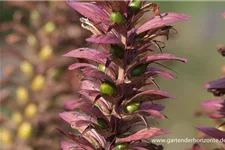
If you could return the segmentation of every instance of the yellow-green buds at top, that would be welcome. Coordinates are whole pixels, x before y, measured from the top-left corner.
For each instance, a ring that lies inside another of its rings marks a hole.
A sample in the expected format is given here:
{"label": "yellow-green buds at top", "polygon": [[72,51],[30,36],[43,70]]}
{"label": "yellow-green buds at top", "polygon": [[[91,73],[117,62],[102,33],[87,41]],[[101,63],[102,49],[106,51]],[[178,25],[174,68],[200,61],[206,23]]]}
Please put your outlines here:
{"label": "yellow-green buds at top", "polygon": [[44,76],[39,74],[40,75],[35,76],[31,84],[31,87],[33,91],[39,91],[44,87],[45,83],[45,77]]}
{"label": "yellow-green buds at top", "polygon": [[49,45],[44,46],[42,49],[41,49],[39,53],[39,57],[43,60],[47,60],[48,59],[52,56],[53,52],[53,48]]}
{"label": "yellow-green buds at top", "polygon": [[33,65],[29,62],[28,61],[24,61],[22,62],[21,62],[20,66],[21,70],[24,74],[28,76],[32,76],[34,71]]}
{"label": "yellow-green buds at top", "polygon": [[56,26],[54,22],[50,21],[46,24],[45,23],[44,30],[46,33],[52,33],[56,28]]}
{"label": "yellow-green buds at top", "polygon": [[147,69],[148,64],[141,64],[137,66],[131,71],[131,76],[135,77],[133,76],[139,76],[145,73]]}
{"label": "yellow-green buds at top", "polygon": [[22,123],[20,122],[24,119],[23,118],[20,112],[14,112],[12,116],[12,121],[17,124]]}
{"label": "yellow-green buds at top", "polygon": [[116,146],[116,150],[123,150],[127,149],[127,148],[129,144],[127,143],[120,143],[122,144],[117,144]]}
{"label": "yellow-green buds at top", "polygon": [[125,107],[125,111],[128,113],[132,113],[140,109],[140,102],[130,102],[132,103],[128,103]]}
{"label": "yellow-green buds at top", "polygon": [[111,96],[115,96],[117,93],[116,88],[113,84],[105,82],[106,83],[102,83],[100,89],[101,93],[104,94]]}
{"label": "yellow-green buds at top", "polygon": [[99,64],[98,67],[99,70],[103,72],[107,71],[106,70],[106,68],[103,64]]}
{"label": "yellow-green buds at top", "polygon": [[25,112],[24,113],[27,118],[31,118],[35,116],[37,113],[38,109],[36,105],[34,104],[30,104],[26,106],[28,107],[25,108]]}
{"label": "yellow-green buds at top", "polygon": [[0,132],[0,142],[4,143],[5,144],[11,144],[13,141],[12,134],[9,130],[5,129],[1,129]]}
{"label": "yellow-green buds at top", "polygon": [[29,98],[29,94],[27,89],[26,88],[21,86],[22,87],[18,87],[16,91],[17,100],[20,105],[22,105],[26,104]]}
{"label": "yellow-green buds at top", "polygon": [[141,7],[142,1],[140,0],[133,0],[129,5],[129,9],[135,12],[139,11]]}
{"label": "yellow-green buds at top", "polygon": [[103,129],[107,129],[108,127],[108,126],[107,122],[103,119],[102,118],[98,118],[97,121],[98,125]]}
{"label": "yellow-green buds at top", "polygon": [[117,57],[121,59],[124,58],[125,52],[123,48],[117,45],[111,45],[110,53],[111,53]]}
{"label": "yellow-green buds at top", "polygon": [[33,129],[31,124],[28,122],[24,122],[19,126],[18,131],[18,137],[22,138],[23,139],[27,139],[31,137],[33,133]]}
{"label": "yellow-green buds at top", "polygon": [[124,15],[119,12],[112,12],[110,16],[110,21],[114,22],[118,24],[122,25],[126,23],[126,19]]}

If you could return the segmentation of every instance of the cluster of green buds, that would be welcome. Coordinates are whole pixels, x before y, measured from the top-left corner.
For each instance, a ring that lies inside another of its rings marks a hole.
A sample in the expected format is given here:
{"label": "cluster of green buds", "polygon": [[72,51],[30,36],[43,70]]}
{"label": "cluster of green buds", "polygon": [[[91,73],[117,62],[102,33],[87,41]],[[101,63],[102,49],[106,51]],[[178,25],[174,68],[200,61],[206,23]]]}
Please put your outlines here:
{"label": "cluster of green buds", "polygon": [[58,145],[58,134],[55,130],[55,124],[60,118],[55,116],[55,112],[62,110],[61,104],[66,100],[65,97],[72,97],[72,91],[76,91],[77,85],[77,81],[75,78],[71,83],[71,77],[76,76],[76,71],[68,73],[64,72],[71,61],[60,56],[74,46],[81,46],[87,34],[83,33],[79,35],[81,28],[78,21],[79,15],[73,12],[71,8],[67,6],[66,2],[4,2],[3,9],[15,11],[10,21],[0,23],[0,30],[4,36],[5,42],[1,48],[1,53],[3,65],[3,74],[0,79],[0,84],[1,88],[0,95],[1,108],[0,119],[1,124],[0,133],[0,142],[1,148],[18,150],[25,149],[42,149],[47,147],[47,149],[57,149]]}

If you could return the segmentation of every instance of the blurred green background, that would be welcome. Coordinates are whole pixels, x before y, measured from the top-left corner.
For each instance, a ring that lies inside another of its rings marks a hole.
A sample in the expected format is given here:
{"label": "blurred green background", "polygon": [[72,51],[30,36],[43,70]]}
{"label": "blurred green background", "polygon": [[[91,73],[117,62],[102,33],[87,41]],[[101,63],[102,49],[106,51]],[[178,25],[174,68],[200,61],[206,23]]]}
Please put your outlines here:
{"label": "blurred green background", "polygon": [[[201,107],[200,105],[203,101],[214,98],[211,94],[206,91],[203,87],[207,82],[218,78],[222,76],[221,67],[225,64],[223,59],[216,50],[216,45],[221,44],[225,44],[225,19],[220,15],[225,10],[225,2],[171,2],[155,1],[160,7],[161,12],[174,12],[187,14],[191,16],[191,20],[186,22],[176,23],[174,26],[179,33],[166,42],[166,48],[162,51],[165,53],[171,53],[177,56],[187,58],[189,62],[186,64],[174,62],[167,65],[178,73],[178,78],[174,80],[166,80],[162,78],[158,81],[161,89],[174,95],[178,98],[171,100],[164,100],[162,101],[166,106],[164,113],[170,118],[166,120],[158,120],[159,124],[162,128],[171,130],[173,133],[167,136],[162,136],[159,138],[191,138],[196,137],[197,133],[194,126],[202,125],[215,126],[213,121],[206,117],[194,117],[193,113]],[[184,143],[180,144],[176,143],[172,144],[163,143],[166,150],[178,150],[190,147],[190,143]],[[12,11],[3,10],[2,6],[3,2],[0,2],[0,21],[2,22],[10,19]]]}
{"label": "blurred green background", "polygon": [[[215,126],[215,123],[210,119],[206,117],[193,117],[193,112],[201,108],[200,103],[206,100],[215,98],[203,88],[204,84],[210,81],[218,78],[222,76],[221,69],[225,62],[224,58],[216,51],[216,46],[219,44],[225,44],[225,19],[220,15],[225,9],[225,2],[159,2],[155,1],[160,7],[161,12],[174,12],[187,14],[191,16],[190,20],[186,22],[177,23],[173,26],[179,31],[175,38],[169,40],[164,51],[166,53],[171,53],[177,56],[187,58],[188,62],[187,64],[177,63],[177,62],[170,64],[170,67],[176,71],[178,75],[178,78],[174,80],[160,80],[159,83],[161,89],[174,95],[178,98],[172,100],[162,101],[166,106],[165,113],[169,118],[168,120],[158,121],[163,128],[172,130],[172,134],[163,137],[168,138],[191,138],[196,137],[197,133],[194,126],[202,125],[211,126]],[[190,143],[184,143],[180,144],[176,143],[174,144],[164,144],[165,148],[170,150],[179,149],[183,149],[189,146],[190,148]]]}

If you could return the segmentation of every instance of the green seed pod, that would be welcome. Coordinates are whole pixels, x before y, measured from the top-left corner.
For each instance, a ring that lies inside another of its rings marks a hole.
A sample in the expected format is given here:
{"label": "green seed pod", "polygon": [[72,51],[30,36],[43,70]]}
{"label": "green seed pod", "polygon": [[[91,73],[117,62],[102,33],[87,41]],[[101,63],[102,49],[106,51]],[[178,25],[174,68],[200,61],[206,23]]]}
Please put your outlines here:
{"label": "green seed pod", "polygon": [[124,15],[123,15],[119,12],[112,12],[110,16],[110,21],[114,22],[118,24],[122,25],[126,23],[126,19]]}
{"label": "green seed pod", "polygon": [[99,70],[103,72],[107,71],[106,70],[106,68],[103,64],[99,64],[98,67]]}
{"label": "green seed pod", "polygon": [[135,77],[133,76],[139,76],[144,73],[146,72],[148,64],[141,64],[137,66],[131,71],[131,76]]}
{"label": "green seed pod", "polygon": [[140,102],[134,102],[127,104],[125,108],[125,111],[128,113],[132,113],[140,109]]}
{"label": "green seed pod", "polygon": [[112,96],[116,95],[117,91],[116,93],[116,87],[110,83],[105,83],[107,82],[103,83],[102,82],[100,89],[101,93],[104,94],[111,96]]}
{"label": "green seed pod", "polygon": [[141,0],[133,0],[133,2],[129,4],[129,9],[133,11],[134,12],[138,12],[140,10],[142,2]]}
{"label": "green seed pod", "polygon": [[107,122],[103,119],[102,118],[98,118],[97,121],[98,125],[103,129],[107,129],[108,127],[108,126]]}
{"label": "green seed pod", "polygon": [[126,143],[121,143],[120,145],[119,143],[116,147],[116,150],[125,150],[128,146],[130,144]]}
{"label": "green seed pod", "polygon": [[124,58],[125,52],[123,48],[117,45],[111,45],[111,48],[110,53],[121,59]]}

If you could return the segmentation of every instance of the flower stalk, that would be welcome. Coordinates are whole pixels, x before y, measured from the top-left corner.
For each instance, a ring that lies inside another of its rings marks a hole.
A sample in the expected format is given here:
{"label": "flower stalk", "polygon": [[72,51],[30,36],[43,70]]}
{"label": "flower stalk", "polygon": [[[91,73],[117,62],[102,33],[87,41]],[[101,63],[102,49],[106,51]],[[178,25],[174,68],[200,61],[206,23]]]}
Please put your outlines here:
{"label": "flower stalk", "polygon": [[[80,69],[83,75],[81,88],[79,92],[79,99],[72,100],[65,103],[65,107],[70,111],[59,113],[60,117],[70,124],[72,128],[76,130],[79,134],[66,133],[59,129],[60,132],[70,138],[70,142],[64,141],[60,144],[63,150],[76,149],[101,150],[108,150],[143,149],[160,150],[164,148],[160,145],[156,145],[150,142],[146,142],[147,139],[164,134],[168,134],[170,131],[158,128],[149,123],[148,118],[155,118],[164,119],[167,117],[161,112],[164,108],[163,105],[155,103],[155,101],[168,98],[175,98],[163,91],[154,88],[150,89],[148,87],[155,84],[154,79],[160,75],[171,80],[175,76],[168,71],[154,67],[150,64],[163,60],[173,60],[187,63],[186,59],[167,54],[160,53],[162,48],[159,44],[156,50],[156,38],[161,37],[169,37],[167,30],[171,29],[170,23],[178,22],[188,20],[190,17],[184,14],[170,13],[161,14],[157,4],[136,0],[132,1],[97,1],[85,2],[69,1],[68,4],[86,18],[80,18],[83,27],[93,33],[86,41],[98,45],[96,49],[86,47],[73,50],[63,56],[82,59],[82,62],[78,62],[69,66],[69,70]],[[155,15],[142,25],[137,25],[144,13],[151,10]],[[159,52],[157,55],[151,52]]]}

